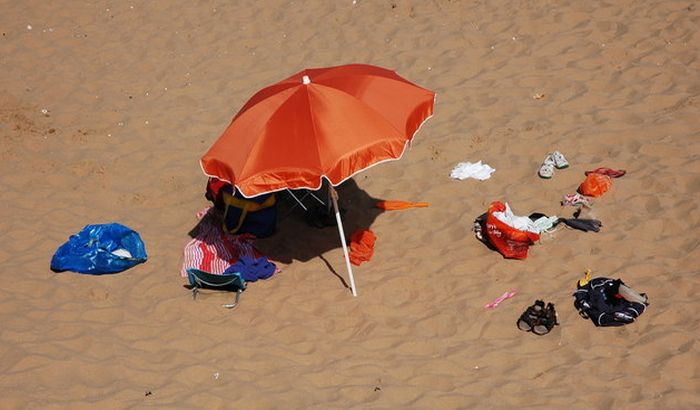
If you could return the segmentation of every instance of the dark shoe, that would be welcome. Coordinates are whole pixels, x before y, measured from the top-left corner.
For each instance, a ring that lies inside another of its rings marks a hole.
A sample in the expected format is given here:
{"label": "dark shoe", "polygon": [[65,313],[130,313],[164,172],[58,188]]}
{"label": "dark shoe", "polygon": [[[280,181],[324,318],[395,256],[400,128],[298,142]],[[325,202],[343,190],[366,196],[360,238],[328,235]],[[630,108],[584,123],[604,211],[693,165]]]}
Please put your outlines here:
{"label": "dark shoe", "polygon": [[546,306],[542,300],[536,300],[534,304],[527,308],[525,312],[521,315],[516,324],[519,329],[525,331],[530,331],[535,334],[540,336],[549,333],[554,326],[558,324],[556,312],[552,303],[548,303]]}

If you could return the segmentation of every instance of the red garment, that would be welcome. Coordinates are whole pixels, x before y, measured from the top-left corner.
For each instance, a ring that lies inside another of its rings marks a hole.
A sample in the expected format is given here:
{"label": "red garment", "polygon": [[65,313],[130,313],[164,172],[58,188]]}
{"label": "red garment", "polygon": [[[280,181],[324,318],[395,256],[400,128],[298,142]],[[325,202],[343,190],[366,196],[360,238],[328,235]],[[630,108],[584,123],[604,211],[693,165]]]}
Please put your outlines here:
{"label": "red garment", "polygon": [[221,200],[220,193],[223,188],[229,184],[216,178],[210,177],[207,182],[206,191],[205,197],[209,200],[215,204]]}
{"label": "red garment", "polygon": [[351,240],[349,256],[350,262],[355,265],[359,266],[362,262],[369,261],[373,255],[376,236],[372,231],[364,229],[357,229],[351,236]]}
{"label": "red garment", "polygon": [[599,174],[606,175],[612,178],[618,178],[624,176],[626,173],[626,171],[621,169],[619,170],[615,170],[610,168],[604,167],[599,167],[594,170],[586,171],[585,172],[586,177],[590,174],[595,173]]}

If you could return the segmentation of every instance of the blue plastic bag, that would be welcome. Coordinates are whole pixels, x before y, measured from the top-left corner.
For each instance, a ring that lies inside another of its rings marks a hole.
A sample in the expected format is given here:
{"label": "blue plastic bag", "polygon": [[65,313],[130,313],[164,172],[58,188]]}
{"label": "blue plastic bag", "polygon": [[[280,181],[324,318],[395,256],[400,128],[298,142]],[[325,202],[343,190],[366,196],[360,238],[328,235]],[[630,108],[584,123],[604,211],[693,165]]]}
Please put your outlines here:
{"label": "blue plastic bag", "polygon": [[105,224],[87,225],[77,234],[70,236],[69,240],[58,248],[51,260],[51,269],[56,272],[69,271],[98,275],[100,274],[120,272],[146,261],[147,257],[144,244],[137,232],[123,225],[116,223]]}

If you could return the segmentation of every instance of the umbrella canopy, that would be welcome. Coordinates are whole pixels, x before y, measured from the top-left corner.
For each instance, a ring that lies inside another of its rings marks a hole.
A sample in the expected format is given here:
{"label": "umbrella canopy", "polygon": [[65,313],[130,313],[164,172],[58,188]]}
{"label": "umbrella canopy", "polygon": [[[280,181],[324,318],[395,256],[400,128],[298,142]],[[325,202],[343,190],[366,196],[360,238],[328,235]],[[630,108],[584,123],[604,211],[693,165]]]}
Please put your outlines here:
{"label": "umbrella canopy", "polygon": [[[420,126],[432,115],[436,93],[411,83],[391,70],[369,65],[353,64],[326,68],[307,69],[259,91],[241,108],[225,131],[200,160],[204,174],[231,183],[247,198],[285,189],[319,189],[325,177],[334,187],[359,172],[379,162],[400,158]],[[330,191],[353,295],[357,295],[335,190],[331,187]]]}
{"label": "umbrella canopy", "polygon": [[335,186],[359,172],[379,162],[400,158],[406,147],[422,124],[432,115],[435,93],[420,87],[404,79],[391,70],[369,65],[353,64],[326,68],[307,69],[259,91],[241,108],[225,131],[200,160],[204,174],[232,183],[246,198],[284,189],[320,189],[324,176]]}

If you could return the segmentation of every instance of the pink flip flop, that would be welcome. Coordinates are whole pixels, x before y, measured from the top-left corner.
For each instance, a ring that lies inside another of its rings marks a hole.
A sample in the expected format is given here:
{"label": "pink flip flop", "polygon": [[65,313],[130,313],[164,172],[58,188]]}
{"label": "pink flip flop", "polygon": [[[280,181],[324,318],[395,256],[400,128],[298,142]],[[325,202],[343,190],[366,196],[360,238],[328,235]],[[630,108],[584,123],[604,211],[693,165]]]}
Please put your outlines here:
{"label": "pink flip flop", "polygon": [[591,171],[586,171],[585,174],[587,176],[592,173],[596,173],[606,175],[612,178],[618,178],[624,176],[626,173],[626,171],[621,169],[619,170],[614,170],[610,168],[604,167],[600,167],[596,169]]}
{"label": "pink flip flop", "polygon": [[506,292],[501,296],[493,301],[484,305],[485,310],[486,309],[493,309],[497,307],[500,303],[507,299],[509,299],[513,297],[517,294],[517,291],[509,291],[511,292]]}

